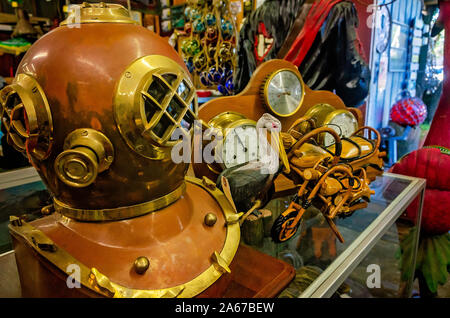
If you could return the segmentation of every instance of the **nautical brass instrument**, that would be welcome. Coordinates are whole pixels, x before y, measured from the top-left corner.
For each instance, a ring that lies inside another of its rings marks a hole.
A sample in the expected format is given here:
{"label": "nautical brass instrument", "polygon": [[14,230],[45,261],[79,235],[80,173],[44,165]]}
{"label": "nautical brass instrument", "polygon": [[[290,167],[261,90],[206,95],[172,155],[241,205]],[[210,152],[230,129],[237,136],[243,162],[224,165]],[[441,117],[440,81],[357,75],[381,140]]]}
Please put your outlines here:
{"label": "nautical brass instrument", "polygon": [[[47,214],[54,210],[53,214],[31,222],[13,216],[9,227],[13,240],[23,295],[28,297],[193,297],[203,292],[229,270],[240,240],[240,230],[230,203],[213,182],[186,176],[189,163],[175,163],[171,157],[171,150],[180,140],[171,138],[176,130],[183,136],[191,137],[198,110],[196,93],[188,71],[182,60],[168,43],[130,18],[128,11],[118,4],[86,3],[73,8],[62,25],[39,39],[28,51],[22,60],[13,83],[0,91],[0,114],[10,144],[27,156],[40,175],[54,199],[53,209],[46,209]],[[79,272],[80,288],[71,288],[65,282],[76,268]]]}
{"label": "nautical brass instrument", "polygon": [[[355,108],[347,108],[340,98],[331,92],[311,90],[304,82],[297,68],[292,63],[282,60],[270,60],[260,65],[255,71],[247,87],[238,95],[215,99],[204,104],[199,111],[199,118],[213,126],[224,116],[223,111],[238,113],[248,119],[257,121],[267,112],[281,122],[279,149],[280,169],[281,175],[277,178],[287,177],[292,184],[297,193],[287,209],[276,219],[272,228],[272,239],[276,242],[282,242],[291,238],[296,232],[302,216],[308,207],[313,205],[321,210],[329,224],[339,239],[344,241],[333,221],[336,216],[348,216],[356,210],[365,208],[373,192],[368,185],[383,171],[385,153],[380,152],[380,135],[375,129],[364,126],[361,111]],[[193,165],[196,176],[207,176],[214,181],[222,170],[209,169],[204,163],[198,163]],[[243,215],[248,215],[245,210]]]}

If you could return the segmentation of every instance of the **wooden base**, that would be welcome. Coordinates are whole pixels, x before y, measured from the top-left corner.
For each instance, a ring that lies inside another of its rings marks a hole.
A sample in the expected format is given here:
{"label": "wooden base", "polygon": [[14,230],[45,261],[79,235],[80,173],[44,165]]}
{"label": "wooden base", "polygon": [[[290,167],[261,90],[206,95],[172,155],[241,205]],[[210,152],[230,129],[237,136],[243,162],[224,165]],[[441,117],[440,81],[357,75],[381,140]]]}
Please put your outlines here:
{"label": "wooden base", "polygon": [[282,261],[260,252],[246,245],[240,245],[236,255],[230,267],[231,273],[223,276],[213,285],[203,292],[197,297],[204,298],[270,298],[275,297],[283,291],[295,276],[295,269],[290,265]]}

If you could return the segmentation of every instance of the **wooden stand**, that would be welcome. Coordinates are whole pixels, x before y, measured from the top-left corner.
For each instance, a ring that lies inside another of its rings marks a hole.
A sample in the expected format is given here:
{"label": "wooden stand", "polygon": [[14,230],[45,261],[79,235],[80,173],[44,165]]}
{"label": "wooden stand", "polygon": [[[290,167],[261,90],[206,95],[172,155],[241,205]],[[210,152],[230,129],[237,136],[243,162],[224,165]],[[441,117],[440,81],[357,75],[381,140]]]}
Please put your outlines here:
{"label": "wooden stand", "polygon": [[241,245],[231,265],[231,274],[224,275],[213,285],[198,296],[200,298],[268,298],[275,297],[283,291],[295,276],[295,269],[290,265],[245,245]]}

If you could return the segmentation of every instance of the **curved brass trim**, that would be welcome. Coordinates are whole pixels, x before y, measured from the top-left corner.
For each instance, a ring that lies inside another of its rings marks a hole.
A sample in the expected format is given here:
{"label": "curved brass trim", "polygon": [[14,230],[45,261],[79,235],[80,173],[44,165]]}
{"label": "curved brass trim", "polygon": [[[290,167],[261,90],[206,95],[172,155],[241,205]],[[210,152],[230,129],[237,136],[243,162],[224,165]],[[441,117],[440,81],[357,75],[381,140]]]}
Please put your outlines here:
{"label": "curved brass trim", "polygon": [[58,199],[54,198],[54,203],[55,211],[67,217],[81,221],[107,221],[127,219],[147,214],[163,208],[177,201],[186,191],[186,185],[184,181],[182,185],[172,192],[164,196],[151,201],[145,202],[137,205],[108,209],[93,210],[72,208],[59,201]]}
{"label": "curved brass trim", "polygon": [[230,124],[237,120],[243,119],[247,119],[247,117],[242,114],[237,112],[227,111],[219,114],[210,119],[208,123],[207,123],[209,127],[211,127],[219,129],[223,129],[229,125]]}
{"label": "curved brass trim", "polygon": [[127,9],[121,5],[109,3],[88,3],[86,2],[80,5],[72,5],[71,10],[69,10],[67,18],[59,24],[62,26],[68,26],[80,24],[93,23],[115,23],[138,24],[138,22],[132,19],[129,14]]}
{"label": "curved brass trim", "polygon": [[319,103],[310,108],[305,114],[304,116],[307,117],[313,118],[316,122],[316,128],[323,126],[324,121],[328,114],[331,113],[337,109],[333,106],[329,104],[323,103]]}
{"label": "curved brass trim", "polygon": [[252,126],[256,127],[256,121],[250,119],[244,118],[246,119],[240,119],[235,121],[224,127],[224,139],[226,139],[226,137],[230,131],[232,129],[233,129],[244,126]]}
{"label": "curved brass trim", "polygon": [[[227,223],[226,230],[227,231],[225,240],[221,253],[215,251],[210,257],[211,265],[203,273],[186,283],[168,288],[157,290],[145,290],[131,289],[112,282],[95,268],[90,268],[81,263],[63,249],[57,246],[42,232],[25,222],[9,224],[9,228],[12,234],[22,237],[35,251],[54,265],[68,275],[73,274],[67,271],[67,264],[77,264],[80,268],[80,283],[85,287],[97,293],[106,297],[123,298],[151,298],[174,297],[185,298],[194,297],[210,286],[224,273],[229,271],[229,267],[238,249],[240,238],[240,227],[238,222],[232,223]],[[207,191],[215,199],[222,209],[226,220],[230,219],[235,213],[225,196],[218,188],[211,189],[204,185],[202,180],[190,177],[186,177],[186,181],[201,187]],[[44,240],[46,244],[41,244],[39,240]]]}
{"label": "curved brass trim", "polygon": [[[0,90],[0,117],[7,131],[7,135],[13,146],[20,152],[26,152],[34,158],[38,160],[43,160],[47,158],[51,152],[53,141],[53,123],[50,108],[44,92],[42,88],[34,77],[24,73],[20,73],[15,78],[13,83]],[[22,124],[17,125],[17,111],[22,110],[26,115],[26,127],[22,127]],[[14,97],[18,97],[17,104],[11,105],[14,101]],[[5,116],[10,118],[5,120]]]}
{"label": "curved brass trim", "polygon": [[[268,76],[265,80],[262,89],[263,100],[267,108],[277,116],[282,117],[289,117],[293,115],[298,112],[298,111],[302,105],[305,97],[305,85],[303,80],[300,74],[294,70],[289,68],[282,68],[275,71]],[[288,71],[294,74],[298,79],[300,83],[302,90],[302,94],[301,99],[299,103],[296,107],[295,110],[288,114],[282,114],[278,112],[274,109],[272,105],[270,105],[268,98],[268,88],[269,84],[274,77],[279,73],[284,71]]]}

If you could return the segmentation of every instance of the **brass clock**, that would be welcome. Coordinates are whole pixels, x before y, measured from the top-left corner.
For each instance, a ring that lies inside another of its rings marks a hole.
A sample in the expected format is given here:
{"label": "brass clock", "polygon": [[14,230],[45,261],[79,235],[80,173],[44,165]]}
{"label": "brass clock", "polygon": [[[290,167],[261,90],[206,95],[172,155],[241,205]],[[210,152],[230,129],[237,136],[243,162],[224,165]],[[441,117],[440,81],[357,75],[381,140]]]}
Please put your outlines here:
{"label": "brass clock", "polygon": [[[215,159],[220,165],[222,169],[230,168],[240,164],[259,159],[260,152],[259,149],[259,140],[256,127],[256,122],[247,118],[241,114],[234,112],[224,112],[211,119],[208,125],[215,128],[220,129],[223,138],[218,142],[215,148]],[[218,170],[211,166],[210,169]]]}
{"label": "brass clock", "polygon": [[[333,129],[339,134],[341,138],[344,137],[348,138],[355,133],[358,129],[358,122],[354,115],[349,111],[344,109],[340,109],[332,112],[328,114],[324,121],[324,126],[327,126]],[[327,147],[334,143],[333,137],[329,134],[325,134],[323,137],[323,146]]]}
{"label": "brass clock", "polygon": [[[338,109],[328,104],[318,104],[309,109],[305,116],[313,119],[317,127],[321,127],[325,126],[329,127],[333,129],[338,133],[340,137],[350,137],[353,133],[357,131],[358,127],[358,122],[356,118],[353,113],[346,109]],[[318,140],[322,146],[327,147],[334,143],[333,137],[329,134],[320,134]]]}
{"label": "brass clock", "polygon": [[268,76],[261,88],[262,97],[267,108],[275,115],[282,117],[287,117],[291,116],[297,112],[301,106],[305,95],[305,89],[303,81],[300,75],[291,69],[281,69],[274,72]]}
{"label": "brass clock", "polygon": [[310,108],[305,114],[305,116],[314,119],[314,120],[316,127],[320,127],[324,125],[325,118],[331,113],[336,110],[336,108],[330,105],[325,103],[320,103],[322,104],[317,104]]}

